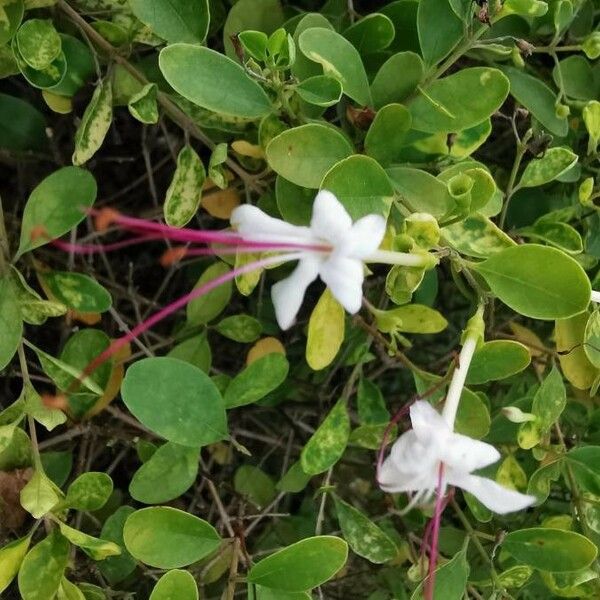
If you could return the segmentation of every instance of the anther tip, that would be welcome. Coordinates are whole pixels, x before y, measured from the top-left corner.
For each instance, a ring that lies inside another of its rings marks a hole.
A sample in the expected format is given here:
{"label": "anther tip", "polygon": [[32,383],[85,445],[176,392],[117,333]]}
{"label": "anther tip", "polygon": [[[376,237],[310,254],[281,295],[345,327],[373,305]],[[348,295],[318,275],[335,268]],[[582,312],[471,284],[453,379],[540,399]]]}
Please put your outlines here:
{"label": "anther tip", "polygon": [[167,268],[180,261],[186,256],[187,252],[187,247],[182,246],[171,248],[165,251],[161,257],[159,262],[163,267]]}

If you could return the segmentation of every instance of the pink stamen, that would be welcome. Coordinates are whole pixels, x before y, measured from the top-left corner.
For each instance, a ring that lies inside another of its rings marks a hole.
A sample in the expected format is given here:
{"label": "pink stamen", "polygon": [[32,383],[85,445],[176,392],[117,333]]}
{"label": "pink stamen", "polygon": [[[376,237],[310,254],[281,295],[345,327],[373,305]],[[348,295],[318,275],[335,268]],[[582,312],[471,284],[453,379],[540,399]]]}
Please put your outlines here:
{"label": "pink stamen", "polygon": [[68,391],[72,392],[101,365],[112,357],[117,351],[162,320],[186,305],[191,301],[204,295],[222,284],[239,276],[267,266],[298,259],[302,257],[302,253],[289,253],[281,255],[269,257],[249,263],[224,274],[191,291],[152,315],[146,320],[136,326],[123,336],[115,340],[100,354],[85,367],[77,380],[73,382]]}
{"label": "pink stamen", "polygon": [[434,589],[435,585],[435,574],[439,553],[439,534],[441,523],[441,517],[446,504],[445,500],[443,480],[444,464],[440,462],[438,473],[438,481],[436,493],[436,500],[433,517],[431,521],[431,538],[429,564],[429,572],[424,587],[424,594],[425,600],[433,600]]}
{"label": "pink stamen", "polygon": [[131,246],[151,241],[163,239],[161,236],[144,235],[109,244],[83,244],[71,243],[56,239],[50,242],[51,245],[64,251],[76,254],[88,255],[119,250]]}

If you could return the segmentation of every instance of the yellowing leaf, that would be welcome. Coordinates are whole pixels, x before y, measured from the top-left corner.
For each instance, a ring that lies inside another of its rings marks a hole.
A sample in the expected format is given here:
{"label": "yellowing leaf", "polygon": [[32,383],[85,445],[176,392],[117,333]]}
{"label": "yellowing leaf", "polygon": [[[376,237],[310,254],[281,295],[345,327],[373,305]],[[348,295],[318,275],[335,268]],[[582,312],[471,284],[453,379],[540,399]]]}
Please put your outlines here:
{"label": "yellowing leaf", "polygon": [[258,145],[252,144],[245,140],[237,140],[231,143],[231,148],[240,155],[249,157],[257,159],[264,159],[265,157],[263,149]]}
{"label": "yellowing leaf", "polygon": [[246,358],[246,364],[249,365],[266,355],[273,353],[279,353],[285,356],[286,352],[282,343],[276,337],[267,337],[259,340],[255,343],[249,351]]}
{"label": "yellowing leaf", "polygon": [[308,335],[306,347],[306,361],[313,370],[320,370],[328,366],[334,359],[344,339],[345,323],[344,309],[327,288],[321,296],[310,317],[308,328]]}
{"label": "yellowing leaf", "polygon": [[68,114],[72,112],[73,108],[72,103],[72,99],[69,97],[56,94],[44,89],[42,92],[43,99],[51,110],[59,114]]}
{"label": "yellowing leaf", "polygon": [[227,188],[224,190],[218,190],[202,197],[201,204],[204,209],[212,216],[220,219],[229,220],[232,212],[241,202],[239,192],[233,188]]}

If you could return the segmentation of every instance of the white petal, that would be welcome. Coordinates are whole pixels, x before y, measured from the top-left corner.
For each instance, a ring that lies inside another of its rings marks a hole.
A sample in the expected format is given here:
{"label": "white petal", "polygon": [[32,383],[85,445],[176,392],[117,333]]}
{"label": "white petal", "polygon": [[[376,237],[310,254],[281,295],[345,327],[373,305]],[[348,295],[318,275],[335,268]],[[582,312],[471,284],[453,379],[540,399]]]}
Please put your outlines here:
{"label": "white petal", "polygon": [[410,485],[411,480],[397,468],[396,463],[391,455],[385,459],[378,472],[378,484],[383,490],[389,493],[396,493],[413,489]]}
{"label": "white petal", "polygon": [[505,487],[488,478],[462,473],[458,473],[448,468],[448,483],[469,492],[474,496],[484,505],[493,512],[500,514],[504,514],[521,510],[535,503],[536,498]]}
{"label": "white petal", "polygon": [[312,239],[310,230],[306,227],[297,226],[289,224],[282,220],[269,216],[257,207],[249,204],[245,204],[234,209],[230,218],[231,223],[243,237],[256,240],[272,239],[276,241],[288,241],[292,242],[296,239]]}
{"label": "white petal", "polygon": [[366,258],[373,254],[379,247],[385,234],[386,226],[386,221],[381,215],[372,214],[361,218],[354,223],[350,231],[339,250],[343,255],[361,259]]}
{"label": "white petal", "polygon": [[362,285],[364,277],[364,268],[362,262],[357,260],[338,256],[334,254],[329,259],[322,263],[319,272],[320,277],[330,289],[331,293],[349,313],[354,314],[360,310],[362,303]]}
{"label": "white petal", "polygon": [[307,288],[318,276],[320,261],[311,255],[308,255],[301,259],[293,272],[286,278],[278,282],[272,286],[271,293],[277,321],[282,330],[286,330],[293,324],[301,305]]}
{"label": "white petal", "polygon": [[446,442],[444,462],[450,466],[466,472],[471,472],[475,470],[480,469],[494,463],[500,459],[500,454],[495,447],[487,443],[473,439],[467,436],[453,433]]}
{"label": "white petal", "polygon": [[426,400],[418,400],[410,407],[410,416],[413,429],[417,437],[422,442],[434,440],[438,440],[440,443],[445,441],[447,437],[451,432],[448,426],[440,413]]}
{"label": "white petal", "polygon": [[342,240],[352,227],[352,220],[344,207],[334,194],[326,190],[321,190],[314,199],[310,228],[314,236],[335,244]]}

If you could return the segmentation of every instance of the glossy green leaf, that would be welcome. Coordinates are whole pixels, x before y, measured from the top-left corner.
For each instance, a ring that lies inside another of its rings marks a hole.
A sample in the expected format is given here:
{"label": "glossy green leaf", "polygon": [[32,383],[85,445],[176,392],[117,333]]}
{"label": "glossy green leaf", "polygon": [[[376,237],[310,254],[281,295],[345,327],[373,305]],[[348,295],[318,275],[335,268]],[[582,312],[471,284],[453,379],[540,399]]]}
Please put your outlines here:
{"label": "glossy green leaf", "polygon": [[127,371],[121,390],[123,400],[134,416],[150,429],[170,441],[194,448],[226,438],[228,434],[225,410],[223,400],[216,386],[204,372],[194,366],[176,359],[164,357],[160,358],[147,358],[134,363]]}
{"label": "glossy green leaf", "polygon": [[395,544],[384,531],[359,510],[334,495],[336,511],[342,534],[352,550],[357,554],[376,564],[388,562],[395,558],[398,552]]}
{"label": "glossy green leaf", "polygon": [[0,593],[5,591],[17,574],[30,545],[31,537],[28,536],[12,541],[0,549]]}
{"label": "glossy green leaf", "polygon": [[209,21],[209,0],[195,0],[191,2],[184,0],[129,0],[129,6],[137,18],[151,29],[153,33],[171,43],[181,42],[202,43],[208,31]]}
{"label": "glossy green leaf", "polygon": [[503,302],[518,313],[537,319],[556,319],[565,318],[581,312],[588,307],[591,292],[589,280],[580,265],[573,259],[556,249],[532,244],[527,244],[506,249],[501,252],[474,266],[475,270],[482,275],[495,295]]}
{"label": "glossy green leaf", "polygon": [[448,0],[420,0],[417,15],[417,23],[419,39],[423,58],[427,64],[432,65],[440,61],[447,56],[462,38],[464,26],[462,21],[454,12]]}
{"label": "glossy green leaf", "polygon": [[372,13],[359,20],[343,32],[343,36],[354,45],[361,55],[364,55],[382,50],[389,46],[395,36],[395,30],[392,21],[386,16],[380,13]]}
{"label": "glossy green leaf", "polygon": [[474,354],[467,376],[467,384],[480,384],[509,377],[525,369],[531,361],[531,356],[527,347],[517,341],[503,340],[494,340],[483,344]]}
{"label": "glossy green leaf", "polygon": [[562,147],[555,147],[546,151],[542,157],[534,159],[528,163],[521,177],[518,187],[534,187],[539,186],[554,180],[567,171],[577,162],[578,156],[569,149]]}
{"label": "glossy green leaf", "polygon": [[412,116],[412,125],[415,130],[433,133],[443,132],[448,133],[457,132],[479,124],[493,114],[503,103],[509,93],[509,80],[497,69],[485,67],[474,67],[461,70],[456,73],[435,81],[424,90],[409,106]]}
{"label": "glossy green leaf", "polygon": [[221,540],[215,529],[207,522],[183,511],[168,507],[149,507],[134,512],[127,519],[123,532],[125,546],[132,556],[150,566],[163,569],[171,569],[187,566],[207,556],[219,547]]}
{"label": "glossy green leaf", "polygon": [[[64,167],[54,172],[43,180],[31,193],[25,207],[22,222],[20,244],[17,256],[47,243],[52,239],[58,238],[68,232],[85,218],[85,210],[91,207],[95,200],[97,189],[96,183],[92,175],[86,170],[76,167]],[[48,237],[36,235],[40,227],[44,228]]]}
{"label": "glossy green leaf", "polygon": [[176,169],[166,194],[163,208],[166,224],[176,227],[182,227],[188,223],[196,213],[200,204],[202,186],[206,178],[206,171],[201,160],[193,148],[187,143],[178,154]]}
{"label": "glossy green leaf", "polygon": [[251,568],[248,574],[248,580],[252,583],[282,591],[297,592],[309,590],[325,582],[335,575],[343,566],[347,559],[348,546],[345,541],[337,537],[329,536],[317,536],[299,541],[261,560]]}
{"label": "glossy green leaf", "polygon": [[502,548],[520,562],[540,570],[554,572],[560,572],[573,571],[585,568],[593,562],[597,555],[597,548],[592,542],[582,535],[574,532],[557,529],[539,527],[514,531],[507,534],[502,544]]}
{"label": "glossy green leaf", "polygon": [[304,101],[317,106],[326,107],[331,106],[339,102],[343,92],[341,83],[336,78],[326,75],[317,75],[303,80],[296,88],[297,93]]}
{"label": "glossy green leaf", "polygon": [[253,403],[263,398],[268,394],[278,388],[286,379],[289,369],[289,363],[284,355],[277,353],[270,353],[253,362],[235,376],[227,387],[224,396],[225,406],[229,409]]}
{"label": "glossy green leaf", "polygon": [[387,217],[390,209],[394,194],[393,186],[386,172],[373,158],[362,155],[355,155],[342,160],[333,166],[326,174],[321,183],[321,188],[334,193],[354,220],[358,219],[369,214],[380,214]]}
{"label": "glossy green leaf", "polygon": [[86,511],[94,511],[98,510],[104,506],[110,497],[113,491],[113,482],[108,474],[101,472],[97,472],[89,471],[82,474],[69,485],[65,500],[65,505],[77,510]]}
{"label": "glossy green leaf", "polygon": [[148,504],[155,504],[167,502],[179,497],[192,486],[197,477],[200,450],[168,442],[158,449],[147,462],[142,465],[134,474],[129,485],[129,493],[135,500]]}
{"label": "glossy green leaf", "polygon": [[75,147],[72,158],[73,165],[82,165],[91,159],[101,146],[111,126],[113,115],[112,85],[110,81],[104,80],[97,84],[91,99],[83,115],[75,136]]}
{"label": "glossy green leaf", "polygon": [[[374,108],[379,109],[388,104],[400,102],[416,90],[423,77],[424,67],[421,57],[416,53],[407,51],[394,54],[382,64],[374,78],[371,86]],[[402,77],[398,77],[398,73],[402,73]]]}
{"label": "glossy green leaf", "polygon": [[3,333],[0,339],[0,370],[7,366],[16,352],[22,337],[23,327],[23,323],[15,289],[11,280],[7,275],[0,279],[0,327]]}
{"label": "glossy green leaf", "polygon": [[369,85],[366,74],[360,55],[354,46],[341,35],[329,29],[317,28],[311,28],[302,32],[298,39],[299,48],[306,57],[322,66],[324,74],[336,79],[341,83],[344,93],[359,104],[364,106],[372,104]]}
{"label": "glossy green leaf", "polygon": [[515,246],[515,242],[489,219],[479,214],[474,214],[459,222],[445,228],[441,231],[445,239],[458,251],[469,256],[480,258],[486,258],[499,253],[505,249]]}
{"label": "glossy green leaf", "polygon": [[401,152],[405,144],[404,137],[411,127],[411,114],[405,107],[399,104],[388,104],[378,111],[367,133],[365,140],[365,152],[384,166],[397,162],[401,157]]}
{"label": "glossy green leaf", "polygon": [[[159,63],[161,71],[168,83],[180,94],[195,104],[209,110],[227,115],[252,119],[257,119],[268,114],[272,109],[270,100],[258,83],[249,77],[241,66],[225,56],[209,48],[188,44],[177,43],[164,48],[159,55]],[[219,80],[219,86],[214,85],[215,78]]]}
{"label": "glossy green leaf", "polygon": [[233,480],[234,490],[246,498],[259,509],[265,508],[273,499],[275,495],[275,486],[272,480],[264,471],[257,467],[250,465],[242,465],[236,471]]}
{"label": "glossy green leaf", "polygon": [[340,459],[346,448],[350,431],[350,422],[346,399],[340,399],[331,410],[303,448],[301,455],[301,465],[304,472],[311,475],[315,475],[326,471]]}
{"label": "glossy green leaf", "polygon": [[285,131],[274,138],[267,147],[266,154],[269,165],[274,171],[291,182],[303,187],[318,188],[325,174],[337,163],[353,153],[353,148],[349,141],[336,129],[315,123],[311,123]]}
{"label": "glossy green leaf", "polygon": [[[197,325],[207,323],[219,315],[225,308],[228,304],[232,293],[232,281],[228,280],[196,298],[188,303],[186,309],[188,322],[192,325]],[[211,282],[216,279],[229,273],[230,269],[228,265],[222,262],[218,262],[209,266],[201,275],[194,287],[196,289]]]}
{"label": "glossy green leaf", "polygon": [[181,570],[171,570],[163,575],[156,584],[151,593],[149,600],[198,600],[198,588],[195,579],[189,572]]}
{"label": "glossy green leaf", "polygon": [[23,600],[53,600],[59,587],[68,562],[70,547],[68,541],[55,529],[51,534],[33,547],[25,557],[18,575],[18,584],[20,593]]}
{"label": "glossy green leaf", "polygon": [[112,302],[111,294],[92,277],[84,274],[65,271],[50,271],[46,273],[41,273],[40,276],[54,297],[66,306],[74,310],[82,312],[105,312],[110,309]]}
{"label": "glossy green leaf", "polygon": [[539,79],[521,70],[511,67],[503,67],[503,71],[508,77],[510,81],[510,92],[518,102],[528,109],[544,128],[553,134],[561,137],[565,136],[568,130],[567,118],[557,118],[555,109],[556,97],[553,91]]}

